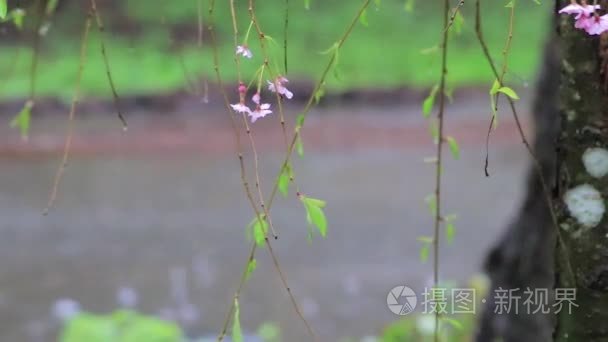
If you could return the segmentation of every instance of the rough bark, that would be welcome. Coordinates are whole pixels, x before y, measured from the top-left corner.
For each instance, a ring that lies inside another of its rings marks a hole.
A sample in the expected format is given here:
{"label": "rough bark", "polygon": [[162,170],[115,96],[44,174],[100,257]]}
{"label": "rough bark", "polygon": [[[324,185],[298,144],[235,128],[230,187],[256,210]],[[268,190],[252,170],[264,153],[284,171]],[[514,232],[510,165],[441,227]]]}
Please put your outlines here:
{"label": "rough bark", "polygon": [[[490,304],[483,313],[477,337],[477,341],[492,341],[498,338],[507,341],[608,341],[608,224],[605,213],[598,222],[588,222],[589,213],[583,205],[578,214],[568,205],[567,194],[584,184],[587,189],[595,189],[583,195],[582,204],[590,199],[596,202],[595,213],[599,200],[605,207],[608,196],[608,175],[602,177],[592,176],[582,161],[583,155],[589,148],[608,148],[608,101],[605,78],[601,71],[607,57],[598,37],[594,37],[574,28],[572,17],[561,16],[556,20],[557,32],[545,54],[543,71],[539,81],[534,109],[536,128],[535,154],[540,162],[543,176],[552,189],[552,207],[557,215],[560,235],[564,243],[556,243],[556,228],[552,223],[550,213],[536,170],[532,167],[528,180],[528,192],[517,219],[511,224],[497,246],[491,251],[485,267],[491,279],[491,291],[498,289],[547,288],[555,290],[550,295],[553,299],[559,288],[576,288],[575,306],[568,310],[566,304],[556,316],[554,306],[549,314],[528,315],[520,304],[520,312],[500,315],[493,313],[497,306]],[[569,0],[556,0],[556,9],[567,5]]]}
{"label": "rough bark", "polygon": [[[597,178],[583,165],[583,155],[588,148],[608,148],[608,97],[605,90],[605,76],[601,72],[603,61],[599,38],[590,36],[574,28],[570,18],[562,17],[559,21],[559,36],[563,49],[561,64],[561,79],[559,91],[561,126],[558,142],[558,179],[559,188],[553,200],[559,219],[561,232],[566,245],[567,254],[559,249],[555,251],[568,258],[558,258],[557,287],[576,287],[576,305],[570,314],[563,310],[558,316],[558,323],[555,335],[556,341],[608,341],[608,221],[605,214],[597,224],[585,224],[567,204],[566,194],[580,188],[584,183],[596,190],[598,195],[595,199],[605,205],[608,197],[608,175]],[[569,275],[567,270],[570,266],[572,270],[574,284],[569,284]]]}

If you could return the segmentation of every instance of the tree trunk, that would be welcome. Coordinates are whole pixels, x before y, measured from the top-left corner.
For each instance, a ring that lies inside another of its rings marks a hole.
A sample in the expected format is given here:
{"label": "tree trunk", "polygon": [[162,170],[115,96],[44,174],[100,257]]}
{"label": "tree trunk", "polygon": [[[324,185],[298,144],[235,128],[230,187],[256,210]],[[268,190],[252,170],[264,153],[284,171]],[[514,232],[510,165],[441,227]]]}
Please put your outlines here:
{"label": "tree trunk", "polygon": [[[558,238],[536,168],[532,168],[529,174],[527,195],[518,217],[488,257],[486,268],[492,284],[477,336],[477,341],[492,341],[499,338],[505,341],[608,341],[608,221],[604,214],[608,192],[608,175],[602,175],[608,161],[608,101],[605,78],[602,73],[604,50],[599,48],[608,42],[607,37],[590,36],[575,28],[571,16],[558,16],[556,22],[557,34],[550,39],[545,55],[534,106],[536,133],[534,152],[540,164],[545,181],[551,187],[552,207],[557,217],[560,234]],[[549,313],[533,313],[523,302],[523,296],[516,304],[519,311],[499,314],[497,305],[492,299],[498,289],[519,289],[521,295],[528,287],[531,291],[549,289]],[[569,4],[570,0],[556,0],[556,10]],[[575,296],[568,288],[575,288]]]}
{"label": "tree trunk", "polygon": [[[556,288],[576,288],[575,305],[569,314],[567,305],[558,315],[555,337],[556,341],[608,341],[608,220],[604,212],[608,195],[608,142],[608,97],[606,93],[605,75],[601,72],[606,50],[607,35],[599,39],[574,28],[571,19],[564,16],[559,19],[558,30],[563,50],[561,66],[561,79],[559,92],[561,125],[558,141],[557,177],[559,186],[552,202],[557,213],[565,246],[565,251],[558,247],[555,252],[560,254],[557,264]],[[563,6],[568,1],[561,1]]]}

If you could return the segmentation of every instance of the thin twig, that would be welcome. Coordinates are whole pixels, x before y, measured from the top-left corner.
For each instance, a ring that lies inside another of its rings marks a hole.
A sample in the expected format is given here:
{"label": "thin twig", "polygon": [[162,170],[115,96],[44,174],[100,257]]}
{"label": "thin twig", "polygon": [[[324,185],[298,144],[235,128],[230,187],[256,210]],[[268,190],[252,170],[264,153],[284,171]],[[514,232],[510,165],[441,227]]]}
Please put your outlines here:
{"label": "thin twig", "polygon": [[[250,17],[256,30],[262,52],[264,59],[264,63],[265,67],[269,70],[270,77],[275,84],[275,89],[279,90],[278,89],[277,79],[279,75],[273,72],[273,71],[269,64],[269,60],[270,56],[268,52],[267,47],[265,43],[265,35],[260,25],[255,12],[254,0],[249,0],[249,9]],[[279,118],[282,130],[284,141],[286,148],[288,140],[286,127],[284,115],[284,111],[282,101],[282,97],[277,90],[275,93],[278,109],[279,107]]]}
{"label": "thin twig", "polygon": [[105,28],[97,7],[96,0],[91,0],[91,5],[92,11],[95,17],[96,23],[97,28],[99,33],[100,47],[102,56],[104,63],[109,85],[111,89],[114,104],[117,115],[125,131],[128,129],[127,122],[121,110],[119,96],[117,92],[111,72],[109,61],[107,55],[104,39],[105,32]]}
{"label": "thin twig", "polygon": [[[236,142],[242,182],[247,197],[255,213],[258,220],[269,220],[269,226],[271,223],[270,219],[261,214],[256,205],[247,180],[245,169],[244,159],[242,151],[242,145],[238,127],[234,113],[231,109],[227,94],[224,88],[219,67],[219,56],[215,34],[213,19],[214,1],[210,0],[209,16],[208,25],[208,30],[210,34],[213,53],[214,64],[214,68],[218,85],[224,101],[225,106],[228,111]],[[239,298],[241,292],[247,279],[247,265],[254,259],[257,246],[254,242],[248,258],[248,263],[246,266],[234,296],[234,298]],[[234,302],[233,300],[229,309],[221,331],[217,341],[222,341],[226,334],[228,327],[234,308]],[[255,152],[255,143],[251,147]],[[269,248],[271,248],[267,239],[266,241]],[[273,258],[277,258],[273,254]],[[280,274],[282,273],[278,267]]]}
{"label": "thin twig", "polygon": [[[306,118],[314,102],[316,92],[322,87],[335,60],[335,53],[330,58],[319,80],[315,86],[301,114]],[[350,35],[359,18],[372,1],[370,0],[364,0],[359,10],[343,35],[338,42],[338,48],[342,47],[344,43]],[[295,131],[284,160],[279,172],[283,172],[289,163],[294,148],[300,132],[300,127],[296,127]],[[218,337],[218,341],[222,341],[226,334],[228,325],[234,308],[234,302],[233,300],[228,312],[221,332]],[[269,199],[267,202],[267,208],[270,209],[278,191],[278,183],[275,182]],[[234,297],[237,299],[247,277],[243,276]],[[252,245],[248,260],[248,262],[253,259],[257,248],[255,241]],[[214,0],[210,0],[210,14],[214,6]],[[216,73],[219,79],[219,69],[216,63],[215,67]],[[214,47],[214,55],[217,60],[217,49]],[[228,104],[226,95],[224,101]],[[220,84],[220,89],[224,88]],[[246,264],[244,274],[246,274]],[[210,28],[211,33],[213,28]],[[213,34],[212,41],[214,42]]]}
{"label": "thin twig", "polygon": [[286,75],[288,72],[288,38],[289,16],[289,0],[285,0],[285,12],[284,33],[284,65],[284,71]]}
{"label": "thin twig", "polygon": [[[526,137],[515,106],[514,100],[507,96],[505,96],[509,104],[519,134],[523,144],[530,155],[542,188],[545,199],[557,237],[559,245],[562,250],[564,260],[566,264],[566,270],[568,279],[565,285],[574,285],[576,278],[571,267],[569,254],[564,240],[561,234],[558,222],[557,215],[554,210],[551,198],[551,193],[542,171],[542,166]],[[479,43],[488,62],[494,76],[499,81],[500,75],[492,59],[487,45],[483,36],[481,20],[481,0],[476,0],[476,21],[475,28]],[[502,82],[499,86],[503,86]]]}
{"label": "thin twig", "polygon": [[198,30],[198,36],[197,38],[198,46],[200,49],[203,45],[203,35],[204,31],[203,14],[203,7],[202,0],[197,0],[197,12],[198,20],[197,18]]}
{"label": "thin twig", "polygon": [[[313,340],[317,340],[315,334],[310,325],[304,316],[287,282],[287,280],[281,268],[277,257],[267,236],[265,236],[265,241],[273,262],[273,264],[278,273],[281,280],[288,294],[296,312],[305,325]],[[273,226],[270,214],[264,203],[264,197],[260,185],[259,168],[257,150],[247,118],[243,116],[244,124],[246,128],[246,133],[249,138],[253,153],[256,184],[257,188],[261,207],[264,212],[264,218],[268,223],[272,231]],[[235,49],[238,42],[238,30],[234,0],[230,0],[230,4],[231,14],[233,23],[234,39]],[[225,320],[221,333],[218,337],[218,341],[222,340],[226,334],[228,325],[234,309],[232,306]],[[238,298],[246,280],[246,268],[234,297],[235,299]],[[242,81],[240,71],[240,59],[235,55],[235,61],[237,68],[239,83]],[[259,221],[260,215],[254,202],[250,197],[250,201]],[[248,259],[248,264],[254,258],[255,252],[255,245]],[[227,109],[232,113],[227,101],[227,96],[225,96]],[[247,186],[244,182],[247,192],[250,194]],[[214,49],[216,49],[215,41],[214,43]],[[238,130],[234,132],[238,135]],[[258,85],[258,93],[259,91],[259,83]],[[219,70],[219,65],[216,69]],[[218,73],[218,77],[221,78]]]}
{"label": "thin twig", "polygon": [[[513,37],[513,33],[515,12],[515,6],[514,4],[510,7],[509,22],[508,33],[504,48],[502,53],[503,57],[503,64],[501,73],[498,79],[499,84],[504,84],[504,78],[507,72],[508,68],[508,61],[509,53]],[[498,103],[501,92],[497,92],[494,96],[494,105],[493,112],[495,115],[492,116],[489,128],[488,129],[486,139],[486,152],[484,170],[486,177],[489,177],[489,142],[492,129],[496,121],[495,116],[498,111]]]}
{"label": "thin twig", "polygon": [[29,93],[29,101],[34,102],[36,92],[37,78],[37,72],[39,60],[40,52],[41,33],[40,31],[41,27],[47,16],[46,12],[44,9],[44,2],[38,0],[36,4],[38,11],[34,28],[33,35],[34,33],[33,46],[33,53],[31,62],[30,66]]}
{"label": "thin twig", "polygon": [[61,163],[57,171],[47,205],[43,212],[43,215],[48,215],[49,210],[51,209],[56,199],[60,182],[67,166],[73,136],[74,124],[74,120],[76,108],[79,102],[81,80],[86,59],[88,37],[92,20],[92,8],[88,13],[85,22],[80,51],[80,60],[77,75],[75,88],[71,105],[68,117],[68,124],[62,159]]}
{"label": "thin twig", "polygon": [[444,30],[444,31],[448,31],[451,28],[455,21],[455,19],[461,8],[465,3],[465,0],[460,0],[453,11],[452,15],[451,15],[447,26]]}
{"label": "thin twig", "polygon": [[[444,0],[443,26],[444,28],[442,42],[442,54],[440,83],[438,91],[439,93],[439,108],[437,116],[438,120],[438,137],[436,154],[435,191],[435,216],[434,221],[433,244],[434,263],[433,264],[433,287],[437,289],[439,282],[439,270],[440,226],[442,221],[441,206],[442,163],[444,138],[443,136],[446,95],[445,94],[447,71],[447,58],[449,31],[448,24],[449,10],[450,12],[449,0]],[[439,321],[440,315],[439,310],[435,310],[434,317],[434,341],[439,342]]]}
{"label": "thin twig", "polygon": [[[269,211],[268,211],[264,202],[264,196],[262,192],[261,187],[259,163],[259,159],[255,142],[246,116],[242,114],[242,120],[245,127],[247,136],[249,140],[252,151],[254,163],[254,171],[255,185],[258,194],[260,205],[264,214],[264,218],[268,222],[271,232],[275,239],[277,238],[276,232],[273,225]],[[230,11],[232,20],[234,41],[234,48],[236,49],[238,42],[238,35],[239,33],[236,14],[236,10],[234,0],[230,0]],[[240,63],[240,59],[238,55],[234,53],[234,59],[237,70],[238,82],[242,84],[242,79]],[[252,199],[251,203],[252,207],[257,208],[255,203]],[[231,111],[230,107],[227,107],[227,110]],[[259,93],[259,84],[257,90]],[[263,74],[263,68],[261,72]]]}
{"label": "thin twig", "polygon": [[[300,112],[303,117],[303,121],[305,120],[309,113],[315,100],[315,94],[322,88],[329,73],[336,59],[336,54],[334,53],[330,58],[327,64],[306,103],[302,111]],[[352,32],[358,21],[361,15],[368,7],[372,0],[364,0],[356,15],[347,28],[337,43],[336,49],[340,49]],[[296,127],[294,134],[289,145],[287,153],[281,165],[280,172],[283,172],[290,162],[296,143],[300,135],[300,127]],[[278,182],[275,183],[268,202],[268,206],[270,208],[278,190]]]}

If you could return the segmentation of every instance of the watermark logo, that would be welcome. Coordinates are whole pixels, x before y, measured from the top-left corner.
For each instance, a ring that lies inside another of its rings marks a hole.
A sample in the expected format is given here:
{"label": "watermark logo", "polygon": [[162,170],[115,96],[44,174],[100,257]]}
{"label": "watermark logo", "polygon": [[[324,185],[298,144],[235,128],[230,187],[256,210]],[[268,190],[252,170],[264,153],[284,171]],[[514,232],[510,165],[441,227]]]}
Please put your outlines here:
{"label": "watermark logo", "polygon": [[486,297],[477,298],[475,288],[443,288],[439,287],[425,288],[419,299],[417,295],[410,287],[401,285],[393,288],[387,295],[387,306],[395,315],[406,315],[412,313],[416,307],[420,298],[421,314],[475,314],[478,306],[489,306],[488,309],[499,315],[506,314],[559,314],[562,310],[570,314],[580,305],[576,303],[576,288],[557,288],[553,289],[543,288],[522,288],[506,289],[499,287],[486,294]]}
{"label": "watermark logo", "polygon": [[397,286],[390,290],[387,296],[387,306],[394,314],[399,315],[406,315],[414,311],[416,307],[417,303],[417,296],[415,292],[410,288],[406,286]]}

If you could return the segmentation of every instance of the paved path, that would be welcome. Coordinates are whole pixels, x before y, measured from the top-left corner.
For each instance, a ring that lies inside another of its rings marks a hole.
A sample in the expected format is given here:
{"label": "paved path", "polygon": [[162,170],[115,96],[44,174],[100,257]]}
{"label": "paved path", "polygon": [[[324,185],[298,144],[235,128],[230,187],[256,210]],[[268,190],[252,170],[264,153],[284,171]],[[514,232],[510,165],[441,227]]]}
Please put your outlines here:
{"label": "paved path", "polygon": [[[56,298],[75,298],[88,310],[105,311],[115,308],[115,292],[121,285],[137,288],[144,312],[181,315],[195,334],[218,331],[249,251],[244,228],[253,216],[242,191],[230,125],[221,113],[156,117],[132,113],[129,133],[124,136],[114,118],[85,117],[78,120],[72,159],[62,184],[56,207],[48,217],[41,216],[62,147],[64,124],[47,118],[34,121],[31,142],[24,146],[13,131],[3,133],[0,142],[0,263],[0,340],[36,341],[35,336],[48,336],[56,327],[49,318],[49,309]],[[432,266],[419,262],[417,236],[431,234],[432,220],[422,199],[433,190],[434,169],[422,160],[433,153],[426,122],[420,118],[417,105],[385,108],[337,108],[312,112],[304,134],[305,158],[296,158],[295,173],[302,192],[328,201],[327,214],[330,223],[328,237],[307,243],[304,211],[296,198],[280,199],[272,209],[274,223],[281,236],[274,246],[294,292],[323,341],[333,341],[344,335],[361,336],[377,333],[384,324],[397,318],[386,309],[386,293],[395,285],[406,284],[418,290],[429,284]],[[522,193],[527,158],[511,120],[504,113],[491,145],[491,178],[483,177],[484,140],[488,122],[485,99],[466,99],[468,104],[453,104],[446,130],[461,142],[461,160],[448,159],[445,169],[445,211],[458,214],[455,243],[442,247],[442,277],[446,280],[464,281],[478,270],[484,254],[516,210]],[[265,250],[259,251],[258,268],[242,296],[243,326],[249,332],[265,321],[275,320],[283,327],[285,341],[307,341],[304,329],[293,311]],[[282,159],[282,136],[277,121],[264,120],[253,129],[261,157],[262,184],[267,193]],[[180,285],[181,274],[186,273],[186,287]],[[199,311],[195,316],[191,304]]]}

